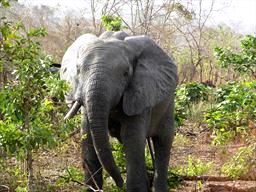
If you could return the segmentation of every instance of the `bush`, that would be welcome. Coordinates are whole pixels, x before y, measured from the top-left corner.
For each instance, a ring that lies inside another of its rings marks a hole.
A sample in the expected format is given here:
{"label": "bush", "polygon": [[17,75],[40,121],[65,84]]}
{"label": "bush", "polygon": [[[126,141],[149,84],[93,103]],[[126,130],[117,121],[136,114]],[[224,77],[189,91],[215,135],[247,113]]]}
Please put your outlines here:
{"label": "bush", "polygon": [[106,29],[106,30],[113,31],[117,31],[121,30],[122,25],[122,21],[120,17],[109,15],[103,15],[101,18],[101,20],[103,24]]}
{"label": "bush", "polygon": [[216,90],[215,95],[216,105],[205,113],[205,121],[208,125],[214,131],[215,135],[214,144],[223,144],[232,139],[236,135],[243,132],[248,130],[248,125],[250,121],[254,121],[256,114],[256,82],[255,81],[251,82],[233,82],[226,85],[221,86],[220,88]]}
{"label": "bush", "polygon": [[198,160],[193,159],[191,156],[191,155],[188,156],[187,165],[178,166],[178,167],[174,169],[174,172],[179,175],[188,176],[201,176],[209,172],[212,167],[212,162],[205,163],[198,159]]}
{"label": "bush", "polygon": [[201,101],[206,101],[210,98],[211,89],[210,87],[203,84],[201,83],[191,82],[189,83],[183,84],[177,87],[176,91],[175,106],[175,118],[176,126],[181,126],[186,119],[189,114],[190,114],[192,105]]}
{"label": "bush", "polygon": [[253,170],[256,171],[256,163],[255,159],[256,155],[256,146],[255,144],[247,147],[243,147],[239,148],[238,152],[226,163],[224,165],[221,170],[224,173],[230,177],[234,179],[238,179],[239,177],[244,176],[251,173]]}
{"label": "bush", "polygon": [[[50,66],[52,62],[52,57],[44,54],[39,40],[47,34],[44,28],[26,28],[21,22],[15,23],[10,22],[5,18],[0,18],[0,33],[0,55],[0,72],[8,72],[7,80],[1,84],[0,97],[0,111],[1,115],[0,124],[0,148],[9,156],[26,162],[27,167],[28,191],[33,191],[33,154],[39,149],[43,147],[53,147],[60,141],[59,136],[64,134],[60,132],[66,129],[62,127],[67,127],[62,120],[63,116],[60,112],[65,108],[61,101],[56,103],[52,98],[54,97],[58,100],[64,100],[64,93],[68,88],[67,84],[58,77],[50,72]],[[26,186],[22,185],[17,190],[22,190]]]}
{"label": "bush", "polygon": [[256,36],[250,35],[246,35],[241,41],[241,51],[239,52],[234,51],[229,48],[228,49],[224,49],[219,47],[215,48],[215,54],[218,60],[221,67],[226,68],[232,68],[232,69],[240,74],[249,76],[250,78],[252,77],[256,78]]}

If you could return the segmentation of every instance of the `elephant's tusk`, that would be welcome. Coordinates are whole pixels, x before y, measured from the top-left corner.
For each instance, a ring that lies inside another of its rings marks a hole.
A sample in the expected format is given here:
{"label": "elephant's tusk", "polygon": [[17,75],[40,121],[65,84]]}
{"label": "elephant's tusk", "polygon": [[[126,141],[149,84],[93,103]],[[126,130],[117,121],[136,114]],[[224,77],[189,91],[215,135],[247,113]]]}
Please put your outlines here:
{"label": "elephant's tusk", "polygon": [[77,115],[76,114],[80,108],[82,104],[78,101],[75,101],[75,102],[72,106],[70,110],[68,112],[64,118],[64,120],[70,119],[71,118],[75,116],[73,115]]}

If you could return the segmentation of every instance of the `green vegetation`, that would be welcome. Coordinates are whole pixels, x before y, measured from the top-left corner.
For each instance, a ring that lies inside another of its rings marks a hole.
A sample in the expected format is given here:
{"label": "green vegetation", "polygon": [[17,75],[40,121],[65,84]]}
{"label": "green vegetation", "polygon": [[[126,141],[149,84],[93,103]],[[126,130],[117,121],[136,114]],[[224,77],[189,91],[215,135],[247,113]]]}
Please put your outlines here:
{"label": "green vegetation", "polygon": [[190,83],[182,84],[178,86],[176,90],[175,109],[175,116],[176,124],[177,126],[181,126],[191,113],[191,109],[193,104],[197,104],[201,101],[208,101],[209,97],[210,97],[211,89],[210,87],[201,83],[191,82]]}
{"label": "green vegetation", "polygon": [[1,90],[0,95],[1,101],[0,108],[4,119],[0,122],[0,126],[2,135],[1,140],[2,147],[10,154],[14,154],[21,158],[27,150],[38,149],[41,144],[44,145],[52,146],[55,141],[52,131],[56,125],[52,124],[52,119],[54,116],[54,102],[49,98],[54,97],[63,98],[63,90],[66,90],[66,85],[61,81],[56,80],[57,76],[53,76],[49,71],[51,60],[50,56],[42,56],[39,42],[34,39],[38,37],[46,35],[45,30],[43,29],[32,29],[26,30],[23,25],[19,23],[14,25],[10,23],[6,22],[4,26],[0,27],[4,42],[1,45],[1,49],[5,55],[5,57],[1,59],[1,68],[4,68],[3,64],[8,63],[13,64],[8,69],[11,73],[10,78]]}
{"label": "green vegetation", "polygon": [[[51,57],[43,54],[40,43],[38,39],[46,35],[45,29],[41,28],[32,28],[26,29],[22,23],[14,23],[8,22],[5,18],[1,18],[1,23],[0,30],[2,37],[0,44],[1,55],[0,60],[0,72],[8,73],[7,79],[2,84],[0,92],[0,110],[1,114],[0,125],[0,147],[8,157],[14,157],[21,161],[26,161],[26,171],[20,174],[27,177],[18,186],[17,191],[22,191],[24,190],[33,191],[34,184],[33,163],[33,154],[43,147],[53,148],[58,142],[70,129],[64,129],[64,122],[60,120],[62,116],[61,112],[64,107],[60,101],[64,99],[64,91],[69,88],[64,81],[59,80],[58,75],[51,74],[49,69],[52,62]],[[20,175],[19,171],[14,174]]]}
{"label": "green vegetation", "polygon": [[197,160],[193,159],[189,154],[187,161],[187,165],[181,165],[175,168],[174,171],[175,173],[179,175],[192,176],[201,176],[207,174],[209,172],[213,165],[213,162],[209,162],[205,163],[198,159]]}
{"label": "green vegetation", "polygon": [[[53,177],[47,180],[45,175],[41,175],[40,168],[34,168],[35,159],[40,156],[42,151],[48,153],[55,150],[57,155],[68,154],[71,146],[69,135],[80,122],[80,116],[63,123],[63,115],[66,108],[63,101],[65,91],[68,90],[68,85],[59,79],[58,74],[52,74],[49,70],[53,61],[53,56],[46,54],[47,50],[43,45],[44,39],[49,36],[44,28],[34,28],[28,27],[22,22],[11,22],[6,17],[1,15],[0,24],[0,135],[0,179],[12,191],[22,192],[29,191],[62,191],[66,190],[79,191],[84,186],[82,169],[68,164]],[[173,144],[174,148],[182,148],[193,145],[199,134],[206,131],[209,135],[207,142],[219,147],[233,143],[244,144],[224,164],[218,171],[234,180],[250,175],[256,168],[255,160],[256,126],[256,37],[252,35],[245,35],[240,42],[240,47],[236,45],[241,35],[235,34],[228,28],[221,27],[217,29],[213,28],[201,29],[199,36],[204,36],[201,40],[209,36],[210,42],[192,42],[174,54],[181,72],[185,74],[176,90],[175,111],[175,122],[177,129],[176,137]],[[168,183],[171,188],[177,187],[182,182],[182,176],[200,176],[210,174],[214,169],[215,161],[206,162],[189,155],[184,161],[169,171]],[[149,21],[140,24],[141,29],[131,27],[133,34],[148,34],[153,37],[162,36],[157,41],[167,50],[172,49],[172,45],[176,41],[166,36],[171,31],[161,31],[160,36],[157,31],[150,33],[151,29],[161,28],[156,24],[153,28],[145,13],[145,18]],[[123,28],[122,24],[123,18],[106,14],[101,17],[101,27],[104,26],[106,30],[117,31]],[[123,146],[114,140],[112,144],[112,149],[115,160],[124,177],[126,170]],[[186,22],[196,20],[195,13],[187,9],[180,3],[177,3],[173,6],[166,7],[166,10],[176,10]],[[122,192],[126,189],[118,189],[111,178],[104,171],[104,178],[105,182],[104,191]],[[152,177],[153,164],[148,148],[145,149],[145,157],[149,174]],[[0,0],[0,9],[10,8],[10,0]],[[192,135],[183,128],[192,129],[187,123],[194,123],[198,126],[193,128]],[[197,186],[200,190],[203,186],[201,182],[197,181]],[[191,64],[191,71],[186,71],[188,68],[185,63]],[[70,29],[73,34],[77,35],[78,31]],[[159,16],[157,21],[164,20]],[[200,47],[190,47],[194,44]],[[0,181],[0,191],[3,185]],[[77,151],[81,150],[76,145]],[[185,152],[181,151],[180,156]],[[183,37],[188,41],[188,37]],[[185,65],[186,69],[181,69]],[[168,23],[166,19],[166,27]],[[162,30],[166,30],[163,26]]]}
{"label": "green vegetation", "polygon": [[10,0],[0,0],[0,5],[6,8],[10,7]]}
{"label": "green vegetation", "polygon": [[62,187],[66,187],[64,186],[67,185],[71,182],[75,182],[83,184],[82,183],[83,179],[83,175],[82,171],[74,167],[68,167],[61,176],[57,179],[56,184],[56,186]]}
{"label": "green vegetation", "polygon": [[106,30],[113,31],[117,31],[121,30],[122,25],[122,21],[120,17],[108,15],[105,15],[101,17],[101,20],[103,24],[106,29]]}
{"label": "green vegetation", "polygon": [[[245,176],[251,173],[252,170],[255,170],[255,133],[252,132],[255,128],[256,102],[256,85],[254,73],[255,69],[256,47],[256,37],[247,34],[241,41],[241,52],[233,51],[234,50],[219,47],[215,49],[216,58],[221,67],[226,69],[235,71],[236,73],[242,79],[239,81],[229,81],[216,87],[209,87],[201,83],[191,82],[179,85],[176,92],[176,125],[180,126],[184,124],[186,120],[195,120],[191,117],[195,112],[194,108],[198,108],[204,118],[203,122],[211,132],[212,144],[217,145],[223,145],[238,139],[243,141],[247,146],[240,148],[230,160],[225,163],[221,170],[224,174],[234,179]],[[191,156],[189,156],[187,166],[174,167],[175,172],[180,175],[197,176],[203,175],[212,169],[213,162],[204,164],[199,160],[193,160]],[[181,138],[180,133],[177,133],[178,143]],[[179,145],[176,140],[174,146]]]}
{"label": "green vegetation", "polygon": [[231,139],[236,135],[245,131],[248,131],[248,126],[250,121],[254,121],[256,113],[255,114],[256,104],[256,90],[255,92],[256,82],[254,81],[248,82],[231,82],[227,84],[222,86],[216,90],[215,95],[216,103],[205,115],[206,122],[210,128],[212,128],[216,136],[213,143],[219,144],[223,144]]}
{"label": "green vegetation", "polygon": [[241,51],[237,53],[230,48],[221,48],[219,47],[215,48],[215,53],[221,67],[226,68],[232,68],[232,69],[240,74],[245,74],[250,77],[256,78],[256,37],[252,35],[246,35],[241,41]]}
{"label": "green vegetation", "polygon": [[242,176],[245,177],[249,178],[250,176],[251,170],[256,169],[256,164],[255,160],[256,152],[256,145],[254,144],[255,145],[250,145],[247,147],[243,147],[239,148],[238,152],[227,162],[224,164],[221,170],[223,173],[230,177],[234,179],[237,179]]}

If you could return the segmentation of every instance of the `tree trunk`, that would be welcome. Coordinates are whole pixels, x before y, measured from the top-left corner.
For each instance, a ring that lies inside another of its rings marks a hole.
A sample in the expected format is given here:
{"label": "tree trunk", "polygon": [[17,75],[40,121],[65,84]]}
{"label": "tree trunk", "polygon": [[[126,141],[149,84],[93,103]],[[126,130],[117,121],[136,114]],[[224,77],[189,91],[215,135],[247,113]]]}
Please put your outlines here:
{"label": "tree trunk", "polygon": [[[28,182],[27,185],[28,192],[32,192],[34,191],[33,178],[33,163],[32,150],[28,148],[26,150],[26,170]],[[29,110],[29,101],[27,100],[25,100],[24,105],[24,125],[23,127],[25,132],[26,130],[27,134],[30,134]]]}
{"label": "tree trunk", "polygon": [[33,163],[32,152],[29,150],[27,150],[26,155],[27,156],[26,161],[26,167],[28,182],[27,186],[28,192],[32,192],[34,191],[33,176]]}

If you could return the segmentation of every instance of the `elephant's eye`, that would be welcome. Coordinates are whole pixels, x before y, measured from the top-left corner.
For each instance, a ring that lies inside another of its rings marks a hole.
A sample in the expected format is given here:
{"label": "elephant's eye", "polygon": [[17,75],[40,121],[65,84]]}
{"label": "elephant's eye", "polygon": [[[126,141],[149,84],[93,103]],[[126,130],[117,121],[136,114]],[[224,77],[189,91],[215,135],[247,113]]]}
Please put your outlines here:
{"label": "elephant's eye", "polygon": [[129,74],[128,70],[127,72],[126,70],[123,74],[124,77],[127,77]]}
{"label": "elephant's eye", "polygon": [[124,77],[128,77],[130,75],[131,71],[129,67],[127,67],[123,74]]}

